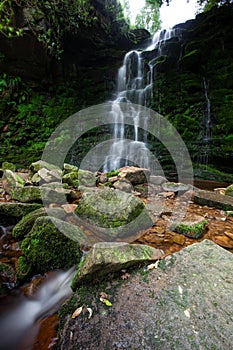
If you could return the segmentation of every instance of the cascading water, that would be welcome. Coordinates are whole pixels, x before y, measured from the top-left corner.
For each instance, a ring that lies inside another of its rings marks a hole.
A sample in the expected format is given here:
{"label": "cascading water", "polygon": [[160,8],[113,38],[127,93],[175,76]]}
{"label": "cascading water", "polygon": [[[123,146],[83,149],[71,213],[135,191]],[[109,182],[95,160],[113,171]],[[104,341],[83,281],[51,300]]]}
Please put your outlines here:
{"label": "cascading water", "polygon": [[[33,339],[27,339],[27,334],[29,330],[31,333],[31,328],[36,321],[43,318],[43,317],[56,311],[63,300],[73,293],[72,292],[70,285],[75,269],[74,267],[64,273],[64,271],[56,272],[54,276],[43,283],[38,292],[32,299],[25,299],[20,301],[18,307],[14,308],[13,311],[0,318],[0,350],[17,350],[32,349]],[[34,339],[37,335],[33,333],[32,335]]]}
{"label": "cascading water", "polygon": [[[115,100],[112,103],[111,118],[114,124],[113,141],[105,161],[104,167],[104,171],[108,171],[132,164],[145,168],[150,168],[150,153],[146,145],[147,138],[145,133],[139,133],[139,118],[143,118],[143,127],[146,131],[147,119],[145,115],[141,113],[140,108],[135,109],[134,104],[141,106],[149,107],[152,100],[153,94],[154,68],[157,58],[163,55],[163,49],[166,41],[174,37],[181,38],[181,28],[176,28],[168,30],[163,30],[155,34],[151,43],[144,51],[154,51],[152,59],[147,63],[143,56],[143,51],[138,51],[134,50],[127,53],[125,56],[122,67],[118,70],[117,85],[117,91]],[[133,135],[128,141],[127,136],[128,130],[124,122],[125,118],[125,111],[122,110],[121,105],[123,102],[128,104],[127,110],[130,112],[134,127]],[[150,169],[152,173],[154,169]]]}

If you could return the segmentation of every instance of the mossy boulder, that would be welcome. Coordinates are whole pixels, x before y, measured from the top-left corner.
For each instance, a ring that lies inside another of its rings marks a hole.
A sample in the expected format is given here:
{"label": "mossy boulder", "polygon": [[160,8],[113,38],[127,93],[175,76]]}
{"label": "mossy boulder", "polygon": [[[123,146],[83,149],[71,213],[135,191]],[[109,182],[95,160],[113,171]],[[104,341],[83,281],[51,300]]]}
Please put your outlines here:
{"label": "mossy boulder", "polygon": [[5,170],[3,174],[2,181],[2,185],[4,189],[4,190],[8,193],[12,192],[10,191],[18,187],[23,187],[25,183],[25,181],[18,175],[12,171],[10,170]]}
{"label": "mossy boulder", "polygon": [[31,164],[30,167],[29,167],[33,174],[37,172],[41,169],[44,168],[48,170],[60,169],[59,168],[59,167],[53,164],[51,164],[41,160],[37,161]]}
{"label": "mossy boulder", "polygon": [[229,186],[228,186],[225,191],[225,195],[232,197],[233,197],[233,184]]}
{"label": "mossy boulder", "polygon": [[81,186],[91,187],[95,187],[96,185],[96,179],[97,181],[95,174],[92,172],[87,170],[79,169],[78,174],[78,176],[80,183]]}
{"label": "mossy boulder", "polygon": [[180,192],[182,193],[187,191],[191,189],[191,185],[187,184],[171,182],[167,182],[162,184],[162,188],[164,191],[171,192]]}
{"label": "mossy boulder", "polygon": [[227,211],[232,211],[233,209],[233,198],[230,196],[224,196],[210,191],[200,190],[196,190],[194,196],[194,202],[201,205],[205,205]]}
{"label": "mossy boulder", "polygon": [[66,163],[64,163],[63,170],[62,174],[64,175],[71,172],[78,172],[78,168],[77,166]]}
{"label": "mossy boulder", "polygon": [[170,227],[171,230],[188,237],[191,238],[197,239],[203,236],[206,231],[208,222],[207,220],[200,216],[196,216],[187,219],[183,219],[181,222],[177,222],[173,223]]}
{"label": "mossy boulder", "polygon": [[27,186],[23,186],[25,187],[17,187],[11,190],[10,194],[12,198],[13,199],[24,203],[31,202],[41,202],[43,198],[43,202],[51,202],[62,203],[65,201],[66,195],[70,195],[70,190],[65,189],[61,187],[62,188],[56,188],[55,190],[49,187]]}
{"label": "mossy boulder", "polygon": [[0,205],[0,218],[11,218],[20,219],[29,213],[34,211],[42,207],[42,204],[36,203],[26,203],[6,202],[1,202]]}
{"label": "mossy boulder", "polygon": [[46,211],[44,207],[39,209],[38,209],[24,216],[14,227],[12,231],[12,235],[18,239],[23,239],[31,230],[37,218],[45,216],[50,216],[58,218],[62,220],[65,219],[66,215],[67,215],[65,211],[61,208],[47,208],[47,210]]}
{"label": "mossy boulder", "polygon": [[80,183],[79,180],[79,176],[77,171],[72,171],[67,173],[62,176],[62,182],[69,185],[70,186],[76,188],[78,188]]}
{"label": "mossy boulder", "polygon": [[31,275],[35,273],[43,273],[47,271],[62,268],[68,268],[76,264],[80,261],[82,254],[80,248],[81,244],[85,241],[86,237],[82,230],[79,228],[56,218],[48,217],[38,217],[36,220],[31,230],[24,240],[20,244],[22,250],[23,256],[22,256],[18,266],[18,275],[21,276]]}
{"label": "mossy boulder", "polygon": [[3,162],[2,165],[2,167],[0,167],[4,170],[10,170],[14,172],[16,169],[16,168],[15,164],[11,163],[6,161],[7,162]]}
{"label": "mossy boulder", "polygon": [[149,228],[152,224],[152,220],[151,220],[144,203],[138,198],[131,194],[118,190],[105,187],[95,191],[84,192],[82,197],[74,213],[80,218],[95,226],[97,230],[99,228],[105,228],[106,236],[114,237],[118,236],[120,237],[129,235],[143,229]]}
{"label": "mossy boulder", "polygon": [[121,269],[140,264],[140,263],[160,259],[164,255],[163,251],[155,248],[144,245],[133,244],[133,245],[121,242],[116,243],[98,243],[94,245],[91,249],[85,256],[78,266],[77,270],[74,276],[72,282],[71,287],[74,291],[80,284],[80,283],[92,281],[97,279],[99,281],[104,278],[110,273],[116,272],[121,270]]}

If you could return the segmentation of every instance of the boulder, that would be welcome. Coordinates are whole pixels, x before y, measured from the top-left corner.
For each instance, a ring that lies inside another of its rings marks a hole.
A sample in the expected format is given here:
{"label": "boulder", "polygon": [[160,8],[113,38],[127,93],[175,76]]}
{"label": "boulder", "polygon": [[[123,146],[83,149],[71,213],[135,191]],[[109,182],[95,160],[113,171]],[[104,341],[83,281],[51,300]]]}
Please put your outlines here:
{"label": "boulder", "polygon": [[224,196],[213,192],[202,190],[196,190],[194,196],[194,202],[201,205],[206,205],[212,207],[213,207],[227,211],[232,211],[233,209],[233,199],[229,196]]}
{"label": "boulder", "polygon": [[76,172],[78,171],[78,167],[77,166],[66,163],[64,163],[63,169],[63,173],[62,171],[63,175],[64,175],[71,172]]}
{"label": "boulder", "polygon": [[187,218],[183,219],[179,222],[174,222],[170,227],[171,230],[183,235],[187,237],[197,239],[203,236],[206,231],[208,222],[206,221],[204,217],[195,215],[196,216],[191,216]]}
{"label": "boulder", "polygon": [[114,188],[119,190],[122,191],[129,193],[131,193],[133,189],[132,185],[128,180],[124,179],[120,180],[122,179],[119,180],[115,182],[114,182],[113,186]]}
{"label": "boulder", "polygon": [[225,189],[225,195],[232,197],[233,197],[233,184],[229,186]]}
{"label": "boulder", "polygon": [[70,171],[72,172],[65,173],[62,177],[62,182],[67,184],[72,187],[77,188],[78,188],[80,184],[79,180],[79,176],[77,171]]}
{"label": "boulder", "polygon": [[96,179],[97,181],[95,174],[92,172],[87,170],[79,169],[78,173],[78,177],[80,184],[80,186],[93,187],[97,186],[96,185]]}
{"label": "boulder", "polygon": [[150,178],[149,182],[152,184],[156,185],[160,185],[168,181],[167,180],[165,177],[161,176],[150,176]]}
{"label": "boulder", "polygon": [[82,197],[74,213],[80,218],[93,225],[95,229],[102,228],[106,228],[105,233],[105,239],[118,236],[120,237],[129,235],[139,231],[139,230],[148,228],[152,226],[152,221],[146,208],[144,203],[139,199],[133,195],[122,191],[105,187],[94,191],[84,192]]}
{"label": "boulder", "polygon": [[163,183],[162,186],[163,191],[170,192],[178,192],[183,193],[190,190],[191,189],[191,185],[187,184],[171,182],[165,182],[167,183]]}
{"label": "boulder", "polygon": [[81,244],[86,240],[86,237],[82,230],[78,227],[53,217],[46,216],[37,218],[31,230],[20,244],[23,254],[20,258],[18,269],[18,276],[25,276],[37,273],[43,273],[47,271],[61,268],[64,269],[72,266],[78,263],[82,255],[80,248]]}
{"label": "boulder", "polygon": [[32,203],[34,204],[29,203],[25,203],[7,202],[0,202],[0,217],[3,218],[11,218],[20,219],[24,216],[31,212],[36,210],[42,207],[42,204]]}
{"label": "boulder", "polygon": [[[129,279],[125,280],[114,279],[102,284],[82,286],[63,306],[60,314],[59,350],[70,350],[74,348],[91,350],[102,349],[122,349],[147,350],[156,349],[160,350],[171,349],[215,349],[228,350],[232,348],[232,322],[233,308],[232,297],[233,283],[232,254],[209,240],[203,240],[202,242],[193,244],[159,261],[153,269],[141,269],[130,275]],[[83,305],[93,308],[93,315],[88,319],[89,313],[84,313],[74,319],[71,316],[75,309]],[[99,299],[101,292],[108,292],[108,299],[113,303],[111,307],[104,306]]]}
{"label": "boulder", "polygon": [[49,170],[45,168],[42,168],[38,170],[38,174],[40,178],[43,182],[49,183],[54,182],[61,180],[62,171],[59,169],[57,169]]}
{"label": "boulder", "polygon": [[74,291],[81,283],[96,280],[100,281],[106,277],[110,273],[112,273],[134,265],[138,265],[141,263],[159,259],[165,254],[162,250],[157,249],[144,245],[132,244],[134,245],[121,242],[117,242],[113,243],[96,243],[91,249],[84,257],[78,266],[77,270],[73,278],[71,287]]}
{"label": "boulder", "polygon": [[61,204],[65,202],[66,195],[70,195],[71,191],[63,188],[56,188],[55,190],[48,187],[28,186],[24,186],[26,187],[17,187],[11,190],[10,194],[12,199],[25,203],[32,202],[41,202],[43,197],[43,202],[47,202],[49,203],[53,202]]}
{"label": "boulder", "polygon": [[150,173],[149,169],[141,168],[139,168],[132,166],[128,167],[124,167],[119,169],[119,174],[118,176],[123,179],[125,179],[131,182],[132,186],[133,185],[141,184],[149,182]]}
{"label": "boulder", "polygon": [[25,215],[14,227],[12,231],[12,235],[18,239],[21,239],[25,237],[31,230],[37,218],[45,216],[49,216],[58,218],[59,219],[64,220],[67,214],[64,210],[64,209],[57,207],[59,208],[47,208],[47,210],[44,209],[46,208],[41,208],[29,213],[29,214]]}
{"label": "boulder", "polygon": [[5,170],[3,174],[2,181],[2,185],[5,191],[10,194],[11,190],[16,188],[19,187],[23,187],[25,183],[25,181],[18,175],[12,171],[10,170]]}
{"label": "boulder", "polygon": [[44,168],[48,170],[60,169],[59,168],[59,167],[53,164],[51,164],[41,160],[40,160],[38,161],[37,161],[31,164],[30,167],[29,167],[33,174],[34,174],[40,170],[40,169]]}
{"label": "boulder", "polygon": [[4,170],[10,170],[14,172],[16,169],[16,168],[15,164],[5,161],[6,162],[3,162],[1,167],[3,171]]}

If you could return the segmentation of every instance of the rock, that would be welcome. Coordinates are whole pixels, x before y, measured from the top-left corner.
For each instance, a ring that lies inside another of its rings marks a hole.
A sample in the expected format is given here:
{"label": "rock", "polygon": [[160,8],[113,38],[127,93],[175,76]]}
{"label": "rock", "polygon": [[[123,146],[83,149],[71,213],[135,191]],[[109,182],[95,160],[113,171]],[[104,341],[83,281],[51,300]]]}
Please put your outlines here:
{"label": "rock", "polygon": [[183,219],[179,222],[174,222],[170,227],[171,230],[188,237],[191,238],[197,239],[203,236],[207,228],[207,226],[208,222],[201,216],[196,216],[198,215],[194,216],[191,216],[187,218]]}
{"label": "rock", "polygon": [[63,204],[66,199],[66,195],[68,195],[72,192],[63,188],[56,188],[56,190],[54,190],[48,187],[28,186],[24,186],[26,187],[18,187],[14,189],[12,189],[10,194],[12,198],[13,199],[24,203],[33,202],[41,202],[43,197],[43,202],[55,202],[61,204]]}
{"label": "rock", "polygon": [[62,174],[64,175],[71,172],[78,172],[78,168],[77,166],[66,163],[64,163],[63,170]]}
{"label": "rock", "polygon": [[132,185],[129,181],[125,180],[119,180],[115,182],[114,183],[113,187],[118,190],[123,191],[129,193],[131,193],[133,189]]}
{"label": "rock", "polygon": [[178,192],[183,193],[190,190],[191,186],[192,185],[187,184],[171,182],[165,182],[167,183],[163,183],[162,186],[163,191],[170,192]]}
{"label": "rock", "polygon": [[74,291],[81,283],[96,280],[100,281],[105,278],[107,274],[115,272],[130,266],[137,265],[143,262],[160,259],[164,254],[163,250],[156,249],[145,245],[129,244],[121,242],[113,243],[96,243],[91,249],[84,257],[78,266],[77,270],[73,278],[71,287]]}
{"label": "rock", "polygon": [[14,285],[17,279],[16,274],[13,268],[9,265],[5,263],[0,262],[0,278],[1,282],[5,283],[12,284]]}
{"label": "rock", "polygon": [[55,217],[59,219],[64,220],[66,216],[66,212],[61,208],[47,208],[47,210],[44,209],[46,208],[40,208],[28,214],[21,219],[14,227],[12,231],[12,235],[18,239],[21,239],[25,237],[31,230],[37,218],[44,216],[50,216]]}
{"label": "rock", "polygon": [[226,211],[226,215],[230,217],[233,217],[233,211]]}
{"label": "rock", "polygon": [[20,219],[24,216],[31,212],[36,210],[42,207],[42,204],[32,203],[34,204],[25,203],[5,202],[0,202],[0,217],[3,217]]}
{"label": "rock", "polygon": [[11,190],[16,188],[19,187],[23,187],[25,183],[25,182],[22,178],[12,171],[10,170],[5,170],[3,174],[2,181],[2,185],[5,191],[9,194],[10,194]]}
{"label": "rock", "polygon": [[227,188],[216,188],[215,187],[214,192],[221,195],[225,195],[226,189]]}
{"label": "rock", "polygon": [[124,236],[129,236],[134,233],[139,231],[141,229],[145,229],[151,227],[152,221],[146,208],[144,203],[139,199],[133,195],[125,192],[105,187],[103,188],[97,190],[99,191],[84,192],[82,197],[75,211],[76,215],[80,218],[93,225],[94,225],[95,229],[102,228],[106,228],[105,233],[106,234],[105,239],[109,241],[109,237]]}
{"label": "rock", "polygon": [[225,189],[225,195],[232,197],[233,197],[233,184],[229,186]]}
{"label": "rock", "polygon": [[69,172],[62,176],[62,182],[65,183],[74,188],[78,188],[80,184],[79,180],[79,176],[77,171],[72,171],[70,172]]}
{"label": "rock", "polygon": [[150,171],[147,169],[143,168],[139,168],[131,166],[130,167],[126,167],[122,168],[119,169],[119,178],[126,179],[131,182],[132,186],[133,185],[141,184],[149,182]]}
{"label": "rock", "polygon": [[177,234],[172,237],[173,242],[180,245],[184,245],[186,240],[184,235],[182,234]]}
{"label": "rock", "polygon": [[101,174],[99,177],[99,183],[104,184],[108,182],[108,178],[106,174]]}
{"label": "rock", "polygon": [[14,172],[16,169],[16,168],[15,164],[8,162],[3,162],[2,165],[2,170],[10,170]]}
{"label": "rock", "polygon": [[81,169],[79,169],[78,173],[78,177],[80,184],[80,186],[93,187],[97,186],[96,185],[96,179],[97,181],[95,174],[90,171]]}
{"label": "rock", "polygon": [[37,171],[32,177],[31,180],[32,184],[35,185],[39,186],[40,180],[41,182],[41,178],[38,173]]}
{"label": "rock", "polygon": [[78,263],[80,260],[82,253],[79,246],[86,240],[86,237],[82,230],[77,226],[70,224],[56,218],[48,217],[45,216],[37,218],[31,230],[21,243],[21,247],[23,255],[20,258],[18,269],[19,276],[25,276],[30,275],[33,273],[43,273],[47,271],[61,268],[64,269],[72,266]]}
{"label": "rock", "polygon": [[38,174],[41,180],[42,180],[47,183],[49,183],[61,180],[62,171],[59,169],[48,170],[45,168],[41,168],[40,170],[39,168]]}
{"label": "rock", "polygon": [[202,190],[196,190],[194,196],[194,202],[201,205],[206,205],[212,207],[213,207],[227,211],[229,211],[233,210],[233,199],[229,196],[223,196],[213,192]]}
{"label": "rock", "polygon": [[30,167],[29,167],[33,174],[34,174],[40,170],[40,169],[44,168],[48,170],[60,169],[59,168],[59,167],[53,164],[51,164],[41,160],[40,160],[36,162],[35,162],[30,165]]}
{"label": "rock", "polygon": [[[102,349],[120,349],[149,350],[156,349],[160,350],[171,349],[177,350],[184,349],[209,349],[228,350],[232,348],[232,322],[233,308],[232,297],[233,283],[232,254],[209,240],[203,240],[202,242],[191,245],[159,261],[158,267],[148,271],[137,270],[126,280],[115,279],[108,282],[106,291],[106,283],[94,285],[81,286],[63,306],[59,313],[60,317],[59,350],[70,350],[74,348],[91,350]],[[93,317],[87,319],[88,315],[83,314],[75,319],[70,318],[75,309],[83,304],[94,309]],[[108,293],[108,297],[112,304],[109,308],[103,305],[98,299],[100,293],[105,291]]]}
{"label": "rock", "polygon": [[228,237],[230,236],[226,234],[224,235],[215,235],[211,237],[211,241],[212,240],[217,244],[225,248],[232,249],[233,249],[233,237]]}
{"label": "rock", "polygon": [[150,176],[150,178],[149,182],[154,185],[160,185],[168,181],[167,180],[165,177],[161,176]]}

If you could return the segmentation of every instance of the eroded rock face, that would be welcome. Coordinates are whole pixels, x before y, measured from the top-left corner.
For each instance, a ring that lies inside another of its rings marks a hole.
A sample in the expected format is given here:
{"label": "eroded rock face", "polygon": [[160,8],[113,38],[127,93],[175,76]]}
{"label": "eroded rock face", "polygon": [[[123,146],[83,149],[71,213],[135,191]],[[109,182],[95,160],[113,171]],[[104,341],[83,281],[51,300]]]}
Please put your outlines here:
{"label": "eroded rock face", "polygon": [[119,271],[124,268],[139,264],[139,263],[160,259],[165,253],[161,250],[157,249],[144,245],[139,245],[135,244],[133,245],[121,242],[116,243],[99,243],[95,244],[91,250],[87,254],[83,259],[79,265],[72,282],[72,289],[74,290],[78,287],[80,283],[86,281],[100,280],[104,278],[107,274]]}

